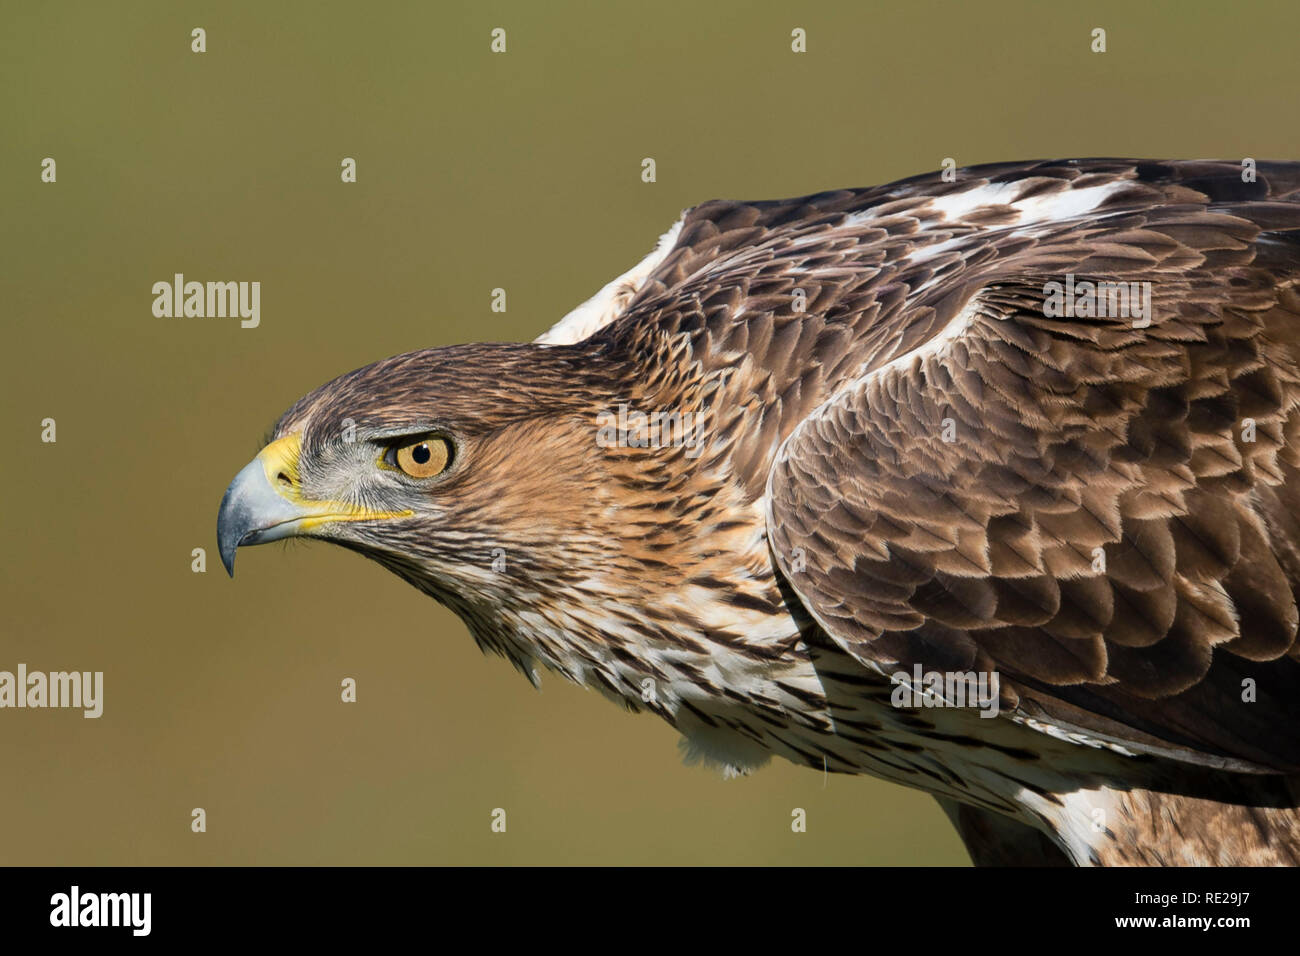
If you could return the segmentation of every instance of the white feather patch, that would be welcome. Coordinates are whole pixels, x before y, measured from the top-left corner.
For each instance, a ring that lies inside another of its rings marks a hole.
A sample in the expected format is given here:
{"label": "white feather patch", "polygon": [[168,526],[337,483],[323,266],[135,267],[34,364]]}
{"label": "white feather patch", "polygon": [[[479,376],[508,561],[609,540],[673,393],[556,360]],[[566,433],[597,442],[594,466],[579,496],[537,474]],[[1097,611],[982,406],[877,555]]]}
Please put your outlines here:
{"label": "white feather patch", "polygon": [[1083,216],[1093,211],[1112,195],[1128,187],[1130,183],[1126,179],[1080,188],[1070,188],[1016,200],[1026,184],[1022,181],[974,186],[970,189],[934,198],[928,205],[949,221],[959,220],[979,209],[1007,205],[1019,213],[1018,225],[1067,220]]}

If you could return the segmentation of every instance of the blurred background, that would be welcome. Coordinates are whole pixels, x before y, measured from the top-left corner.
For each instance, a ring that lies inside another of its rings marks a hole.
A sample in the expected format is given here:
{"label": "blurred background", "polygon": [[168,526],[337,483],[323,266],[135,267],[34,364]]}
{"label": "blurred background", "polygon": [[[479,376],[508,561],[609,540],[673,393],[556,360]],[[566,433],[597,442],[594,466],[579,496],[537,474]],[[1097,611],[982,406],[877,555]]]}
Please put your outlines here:
{"label": "blurred background", "polygon": [[[268,426],[300,395],[340,373],[396,352],[473,340],[529,340],[645,254],[683,208],[711,198],[762,199],[889,182],[942,164],[1073,156],[1300,158],[1295,4],[740,3],[20,3],[0,2],[0,417],[6,450],[0,474],[0,669],[104,671],[104,717],[90,721],[74,710],[0,710],[0,864],[967,864],[955,833],[929,796],[866,778],[829,777],[776,762],[752,778],[731,781],[679,762],[673,730],[651,716],[633,716],[549,674],[536,693],[502,660],[482,658],[458,619],[372,563],[322,544],[263,547],[240,553],[238,580],[227,580],[215,551],[215,513],[227,482],[257,451]],[[238,319],[154,318],[151,286],[179,272],[196,281],[261,281],[261,326],[242,330]],[[357,679],[358,703],[340,703],[342,678]],[[1090,53],[1092,28],[1107,30],[1107,53]],[[42,419],[57,420],[57,444],[40,442]],[[207,833],[191,833],[192,808],[207,810]],[[794,807],[808,811],[807,833],[790,832]],[[343,158],[357,160],[357,183],[340,182]],[[207,549],[206,573],[191,571],[191,550]],[[505,835],[489,830],[496,807],[508,812]],[[506,53],[490,52],[492,29],[506,30]],[[57,160],[57,182],[41,182],[43,158]],[[641,182],[643,158],[656,159],[657,182]],[[496,287],[507,290],[507,313],[490,311]],[[793,29],[806,30],[807,53],[791,52]],[[206,53],[191,52],[193,28],[206,30]]]}

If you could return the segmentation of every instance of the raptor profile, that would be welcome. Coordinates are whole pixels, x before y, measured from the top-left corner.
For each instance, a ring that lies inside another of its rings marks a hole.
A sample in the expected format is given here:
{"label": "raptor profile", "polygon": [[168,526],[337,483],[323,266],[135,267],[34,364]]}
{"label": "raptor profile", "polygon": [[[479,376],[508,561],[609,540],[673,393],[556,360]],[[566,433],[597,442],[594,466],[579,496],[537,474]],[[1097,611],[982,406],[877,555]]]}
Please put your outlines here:
{"label": "raptor profile", "polygon": [[[458,613],[482,648],[504,655],[534,681],[544,668],[670,722],[690,756],[745,774],[775,754],[822,771],[871,774],[933,793],[952,817],[977,864],[1297,864],[1300,856],[1300,650],[1297,645],[1300,524],[1300,164],[1096,159],[1005,163],[780,201],[710,201],[688,210],[648,257],[532,343],[436,347],[381,360],[321,386],[283,415],[267,448],[233,480],[221,505],[217,537],[228,570],[239,546],[298,534],[328,540],[368,555]],[[996,676],[996,718],[932,689],[899,707],[895,691],[928,674]],[[611,441],[597,438],[611,419],[622,423]]]}

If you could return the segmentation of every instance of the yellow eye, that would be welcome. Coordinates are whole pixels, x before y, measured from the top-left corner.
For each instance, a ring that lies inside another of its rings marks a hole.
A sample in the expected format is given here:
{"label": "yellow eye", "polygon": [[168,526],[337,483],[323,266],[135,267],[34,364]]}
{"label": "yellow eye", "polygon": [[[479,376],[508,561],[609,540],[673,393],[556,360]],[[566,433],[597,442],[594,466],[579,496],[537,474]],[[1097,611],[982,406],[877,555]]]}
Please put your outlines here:
{"label": "yellow eye", "polygon": [[451,462],[451,445],[446,439],[434,437],[423,440],[395,450],[396,465],[406,474],[415,478],[426,478],[433,477],[443,472]]}

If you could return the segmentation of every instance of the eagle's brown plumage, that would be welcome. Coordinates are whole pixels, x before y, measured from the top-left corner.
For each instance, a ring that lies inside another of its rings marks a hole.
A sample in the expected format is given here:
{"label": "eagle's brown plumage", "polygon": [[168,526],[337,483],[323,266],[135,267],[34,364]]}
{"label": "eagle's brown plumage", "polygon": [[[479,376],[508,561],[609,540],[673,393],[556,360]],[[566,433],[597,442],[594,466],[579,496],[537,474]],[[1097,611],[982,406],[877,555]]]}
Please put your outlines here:
{"label": "eagle's brown plumage", "polygon": [[[323,386],[290,409],[275,432],[296,442],[293,500],[346,502],[401,517],[326,523],[310,531],[371,555],[462,614],[478,640],[532,675],[535,661],[637,708],[654,709],[685,734],[689,753],[745,771],[773,752],[827,770],[874,773],[936,794],[981,862],[1296,863],[1300,857],[1300,654],[1296,644],[1300,571],[1300,164],[1259,163],[1253,182],[1238,163],[1085,160],[997,165],[781,202],[710,202],[690,210],[656,253],[532,345],[438,348],[381,361]],[[997,672],[1001,715],[990,721],[972,709],[893,707],[893,673]],[[361,444],[380,448],[429,433],[448,436],[456,462],[432,481],[399,482],[339,443],[339,422],[347,419]],[[1149,282],[1150,316],[1057,315],[1048,305],[1050,283]],[[594,437],[618,407],[686,416],[688,441],[609,446]],[[223,556],[248,535],[224,508]]]}

